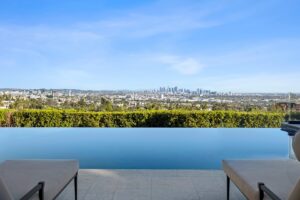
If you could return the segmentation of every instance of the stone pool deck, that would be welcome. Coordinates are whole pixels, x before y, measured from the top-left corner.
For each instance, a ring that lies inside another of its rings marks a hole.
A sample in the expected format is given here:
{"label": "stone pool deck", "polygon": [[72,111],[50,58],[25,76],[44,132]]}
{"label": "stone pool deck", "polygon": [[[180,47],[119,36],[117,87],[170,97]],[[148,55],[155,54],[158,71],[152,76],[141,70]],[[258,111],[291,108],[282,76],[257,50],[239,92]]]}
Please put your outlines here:
{"label": "stone pool deck", "polygon": [[[226,178],[223,171],[217,170],[79,170],[79,181],[78,200],[201,200],[226,200]],[[63,193],[59,196],[58,200],[74,200],[74,191],[73,184],[70,184]],[[231,183],[231,200],[243,200],[245,199],[239,191]]]}

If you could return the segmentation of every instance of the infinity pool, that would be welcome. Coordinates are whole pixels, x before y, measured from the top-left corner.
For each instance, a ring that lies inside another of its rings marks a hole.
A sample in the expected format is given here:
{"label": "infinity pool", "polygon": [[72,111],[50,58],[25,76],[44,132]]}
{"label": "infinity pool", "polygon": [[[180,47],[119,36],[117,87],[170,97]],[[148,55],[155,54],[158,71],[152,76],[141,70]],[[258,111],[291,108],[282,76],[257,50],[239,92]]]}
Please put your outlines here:
{"label": "infinity pool", "polygon": [[82,168],[130,169],[221,169],[221,159],[265,159],[288,158],[289,150],[289,138],[287,134],[279,129],[208,129],[196,128],[192,129],[170,128],[78,128],[0,128],[0,162],[7,159],[78,159]]}

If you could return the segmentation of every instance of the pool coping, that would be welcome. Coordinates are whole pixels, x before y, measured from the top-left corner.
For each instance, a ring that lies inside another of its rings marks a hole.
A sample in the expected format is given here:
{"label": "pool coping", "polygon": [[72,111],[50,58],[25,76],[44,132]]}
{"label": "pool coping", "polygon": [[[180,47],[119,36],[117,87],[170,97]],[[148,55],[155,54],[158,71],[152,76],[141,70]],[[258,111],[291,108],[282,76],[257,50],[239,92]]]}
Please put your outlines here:
{"label": "pool coping", "polygon": [[281,125],[281,130],[288,132],[288,133],[290,136],[294,136],[296,132],[300,130],[300,124],[291,124],[287,122],[283,122]]}

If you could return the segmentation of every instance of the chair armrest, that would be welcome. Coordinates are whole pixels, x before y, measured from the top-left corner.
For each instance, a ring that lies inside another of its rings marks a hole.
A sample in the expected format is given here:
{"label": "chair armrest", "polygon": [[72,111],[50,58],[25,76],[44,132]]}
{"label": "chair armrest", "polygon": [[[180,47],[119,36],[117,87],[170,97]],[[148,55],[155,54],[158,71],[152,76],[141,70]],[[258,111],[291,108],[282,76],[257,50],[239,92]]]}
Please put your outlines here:
{"label": "chair armrest", "polygon": [[264,183],[258,183],[259,191],[260,200],[263,200],[264,199],[264,195],[265,193],[273,200],[282,200],[279,197],[266,186],[265,185]]}
{"label": "chair armrest", "polygon": [[44,198],[44,187],[45,183],[43,182],[39,182],[38,184],[23,196],[20,200],[29,200],[34,194],[38,192],[39,194],[39,200],[43,200]]}

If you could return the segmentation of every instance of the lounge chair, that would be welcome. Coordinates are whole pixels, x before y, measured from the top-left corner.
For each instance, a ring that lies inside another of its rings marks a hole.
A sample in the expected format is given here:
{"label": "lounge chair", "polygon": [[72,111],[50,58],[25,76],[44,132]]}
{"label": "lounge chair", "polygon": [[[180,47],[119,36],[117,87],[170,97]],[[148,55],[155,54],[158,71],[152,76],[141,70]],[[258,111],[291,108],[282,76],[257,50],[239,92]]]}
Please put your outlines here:
{"label": "lounge chair", "polygon": [[[230,186],[230,181],[232,181],[246,198],[250,200],[261,200],[265,199],[280,200],[300,200],[300,163],[295,160],[223,160],[223,169],[227,176],[227,200],[229,200]],[[300,131],[295,136],[293,143],[293,147],[296,156],[299,161],[300,157]]]}
{"label": "lounge chair", "polygon": [[0,200],[25,200],[30,199],[49,200],[56,199],[58,196],[66,187],[74,179],[75,196],[75,200],[77,200],[77,178],[79,166],[78,161],[74,160],[9,160],[3,162],[0,166]]}

